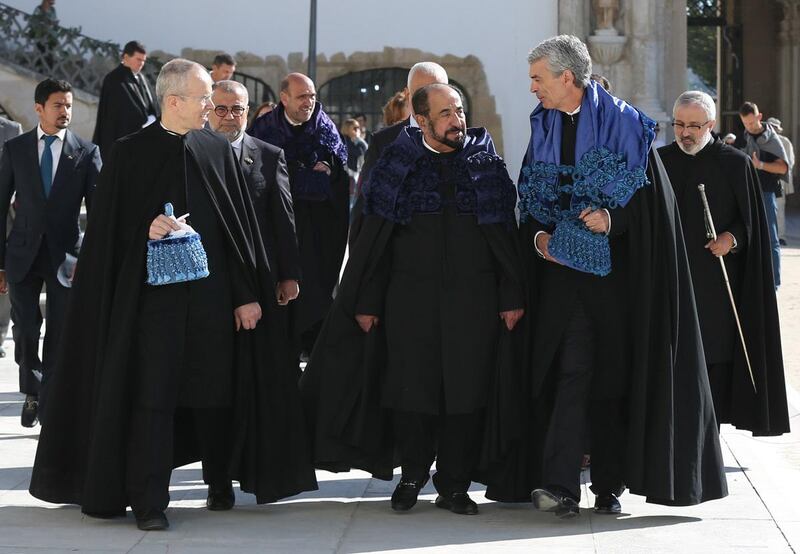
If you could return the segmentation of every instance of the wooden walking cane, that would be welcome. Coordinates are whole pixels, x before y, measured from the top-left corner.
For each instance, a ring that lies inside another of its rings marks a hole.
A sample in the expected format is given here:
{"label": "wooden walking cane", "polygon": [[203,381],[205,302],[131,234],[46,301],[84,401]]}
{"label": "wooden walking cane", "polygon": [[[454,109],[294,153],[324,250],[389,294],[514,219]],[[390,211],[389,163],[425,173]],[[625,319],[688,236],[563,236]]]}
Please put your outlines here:
{"label": "wooden walking cane", "polygon": [[[729,298],[736,323],[749,374],[754,391],[757,395],[757,390],[748,353],[742,328],[731,287],[723,255],[718,257],[723,275]],[[717,241],[717,235],[705,192],[705,188],[704,184],[699,184],[698,188],[703,206],[704,212],[704,219],[707,238]]]}

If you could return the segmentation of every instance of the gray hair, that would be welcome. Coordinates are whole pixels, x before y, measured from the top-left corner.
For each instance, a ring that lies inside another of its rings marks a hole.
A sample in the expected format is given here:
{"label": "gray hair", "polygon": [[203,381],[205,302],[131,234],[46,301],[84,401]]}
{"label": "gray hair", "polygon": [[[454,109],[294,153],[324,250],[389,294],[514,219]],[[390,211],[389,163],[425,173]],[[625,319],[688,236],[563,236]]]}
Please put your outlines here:
{"label": "gray hair", "polygon": [[542,59],[546,59],[550,70],[555,75],[560,75],[566,70],[570,70],[574,76],[574,83],[577,87],[584,88],[589,84],[592,72],[592,62],[586,45],[578,38],[572,35],[560,35],[545,40],[541,42],[528,53],[528,63],[532,64]]}
{"label": "gray hair", "polygon": [[156,94],[159,104],[163,104],[164,98],[169,95],[180,95],[185,91],[188,79],[193,72],[201,74],[207,74],[203,66],[195,62],[181,58],[176,58],[164,64],[156,80]]}
{"label": "gray hair", "polygon": [[410,90],[411,82],[415,76],[420,73],[432,76],[440,83],[448,83],[448,76],[446,71],[440,64],[433,62],[420,62],[412,66],[408,73],[407,84]]}
{"label": "gray hair", "polygon": [[706,113],[707,120],[716,120],[716,106],[711,96],[704,92],[695,90],[691,90],[683,93],[678,97],[674,104],[672,113],[674,118],[677,109],[682,106],[693,105],[701,106]]}
{"label": "gray hair", "polygon": [[222,80],[215,83],[213,86],[213,91],[219,90],[222,92],[236,94],[244,97],[246,105],[249,103],[249,93],[246,87],[242,83],[232,80]]}

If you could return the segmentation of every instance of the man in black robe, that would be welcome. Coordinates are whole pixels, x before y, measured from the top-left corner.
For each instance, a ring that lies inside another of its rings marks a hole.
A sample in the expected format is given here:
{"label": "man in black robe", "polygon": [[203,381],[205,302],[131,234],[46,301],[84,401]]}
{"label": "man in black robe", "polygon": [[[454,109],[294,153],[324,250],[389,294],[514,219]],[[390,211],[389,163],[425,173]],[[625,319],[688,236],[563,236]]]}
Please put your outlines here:
{"label": "man in black robe", "polygon": [[[675,142],[658,150],[670,179],[678,203],[695,294],[705,355],[717,421],[752,431],[754,435],[779,435],[789,431],[789,425],[776,297],[773,285],[770,245],[758,181],[753,164],[746,154],[723,143],[711,133],[716,117],[716,107],[710,95],[699,91],[686,91],[676,101],[673,110]],[[747,351],[755,382],[754,389],[718,257],[723,257],[747,346]],[[698,184],[703,184],[718,239],[712,241],[708,236]]]}
{"label": "man in black robe", "polygon": [[365,225],[351,252],[337,297],[300,384],[316,421],[315,456],[317,466],[337,471],[357,466],[382,479],[391,479],[396,447],[403,475],[392,496],[391,507],[398,512],[413,508],[435,458],[438,472],[432,477],[439,495],[435,505],[459,514],[476,514],[478,508],[466,493],[483,456],[483,429],[492,390],[497,377],[500,346],[523,314],[522,280],[514,234],[514,190],[503,163],[485,129],[467,129],[459,94],[448,85],[436,84],[421,88],[412,99],[419,129],[406,128],[383,154],[364,189]]}
{"label": "man in black robe", "polygon": [[[230,479],[239,479],[242,489],[254,492],[261,503],[317,487],[306,451],[305,431],[297,395],[295,374],[275,312],[274,281],[270,274],[252,205],[228,141],[204,128],[211,107],[211,78],[201,65],[178,58],[164,65],[156,86],[164,113],[162,120],[116,143],[102,174],[79,263],[59,361],[62,372],[54,381],[51,404],[38,448],[30,488],[32,495],[50,502],[80,504],[85,513],[101,517],[124,515],[126,506],[131,505],[140,530],[165,530],[171,468],[202,459],[204,480],[209,484],[207,507],[212,510],[229,510],[235,501]],[[199,231],[211,274],[204,279],[154,286],[145,283],[148,240],[160,239],[179,227],[178,220],[162,215],[167,201]],[[263,311],[269,322],[257,326]]]}
{"label": "man in black robe", "polygon": [[117,139],[132,133],[153,122],[159,115],[159,106],[142,71],[147,57],[145,47],[137,41],[130,41],[123,47],[121,64],[107,74],[102,84],[97,112],[96,125],[92,141],[99,146],[101,155],[104,159],[111,155],[111,147]]}
{"label": "man in black robe", "polygon": [[541,102],[531,115],[531,138],[518,188],[523,254],[528,271],[530,327],[528,373],[533,400],[530,410],[535,419],[528,436],[527,455],[510,462],[509,481],[520,483],[517,491],[488,488],[487,497],[504,500],[520,500],[529,492],[536,508],[565,518],[579,515],[580,465],[588,435],[591,447],[591,477],[596,513],[621,513],[618,497],[626,487],[656,503],[690,504],[725,496],[726,486],[683,242],[669,185],[651,148],[656,123],[591,80],[591,60],[586,46],[574,36],[563,35],[543,41],[529,53],[531,88]]}
{"label": "man in black robe", "polygon": [[287,159],[295,214],[295,222],[300,252],[303,291],[291,307],[292,330],[297,342],[297,352],[311,353],[323,319],[331,306],[333,292],[338,280],[346,246],[349,216],[349,178],[345,168],[347,160],[346,148],[334,124],[316,100],[316,90],[312,80],[300,73],[291,73],[281,81],[280,103],[274,110],[256,119],[249,132],[252,136],[283,149]]}
{"label": "man in black robe", "polygon": [[245,131],[248,119],[249,95],[245,86],[233,80],[215,81],[212,101],[215,106],[209,117],[210,128],[226,137],[230,142],[244,175],[255,209],[260,231],[271,267],[278,282],[276,296],[278,304],[284,306],[297,297],[299,292],[300,267],[299,254],[295,229],[293,205],[285,156],[281,149],[250,136]]}

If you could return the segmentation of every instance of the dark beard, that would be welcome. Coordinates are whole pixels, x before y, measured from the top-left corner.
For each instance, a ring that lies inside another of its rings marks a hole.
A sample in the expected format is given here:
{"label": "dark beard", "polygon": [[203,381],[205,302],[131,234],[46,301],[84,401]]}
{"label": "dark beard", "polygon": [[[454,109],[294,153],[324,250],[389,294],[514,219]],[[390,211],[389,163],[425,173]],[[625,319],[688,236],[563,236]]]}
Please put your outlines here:
{"label": "dark beard", "polygon": [[[432,138],[441,143],[446,145],[451,148],[460,149],[464,146],[466,135],[465,129],[453,127],[448,128],[444,135],[438,135],[435,130],[432,123],[428,123],[428,130]],[[452,131],[461,131],[461,136],[460,140],[454,140],[447,138],[446,133]]]}

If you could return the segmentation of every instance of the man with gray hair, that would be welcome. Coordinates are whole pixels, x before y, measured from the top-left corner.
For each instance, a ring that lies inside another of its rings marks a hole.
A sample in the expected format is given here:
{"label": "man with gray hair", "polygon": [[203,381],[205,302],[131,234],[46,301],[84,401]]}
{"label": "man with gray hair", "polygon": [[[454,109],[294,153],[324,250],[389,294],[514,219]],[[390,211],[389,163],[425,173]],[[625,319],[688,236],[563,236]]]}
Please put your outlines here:
{"label": "man with gray hair", "polygon": [[[358,185],[357,198],[351,214],[350,235],[348,240],[350,245],[354,244],[360,230],[363,218],[363,200],[360,193],[363,186],[368,181],[370,173],[386,147],[395,141],[403,129],[409,126],[418,127],[413,111],[413,105],[409,117],[373,134],[362,166]],[[409,71],[405,90],[409,103],[415,92],[425,86],[432,84],[448,84],[449,79],[446,70],[440,65],[434,62],[425,61],[414,64]]]}
{"label": "man with gray hair", "polygon": [[[773,287],[769,238],[758,181],[753,164],[746,154],[724,143],[711,132],[716,122],[716,107],[710,95],[700,91],[687,91],[679,96],[673,107],[673,126],[676,141],[658,150],[675,192],[691,273],[710,385],[718,424],[729,423],[758,435],[779,435],[789,431],[789,426],[775,291]],[[754,391],[723,274],[718,259],[723,258],[746,343],[747,352],[758,392]],[[709,238],[703,203],[697,187],[702,184],[717,235],[716,240]]]}
{"label": "man with gray hair", "polygon": [[255,208],[261,234],[272,270],[277,279],[276,297],[279,305],[285,306],[299,295],[300,265],[295,228],[293,206],[286,160],[283,150],[246,134],[249,108],[249,96],[246,86],[231,79],[215,82],[212,100],[215,106],[208,119],[211,129],[223,135],[229,140],[234,151],[234,156],[239,163]]}
{"label": "man with gray hair", "polygon": [[563,35],[544,40],[529,53],[530,91],[540,99],[530,118],[531,136],[518,187],[523,259],[528,271],[529,357],[524,366],[533,398],[529,405],[534,428],[524,435],[531,443],[521,448],[522,461],[512,458],[512,467],[531,467],[527,480],[517,475],[517,494],[488,487],[486,496],[500,500],[519,500],[527,493],[537,509],[568,518],[579,514],[580,466],[588,436],[591,450],[591,478],[595,513],[620,514],[619,495],[627,488],[653,502],[682,506],[722,497],[727,493],[716,426],[714,420],[683,243],[675,216],[675,202],[669,183],[652,148],[655,122],[634,107],[613,96],[591,79],[592,65],[587,48],[576,36]]}
{"label": "man with gray hair", "polygon": [[275,285],[259,235],[252,203],[228,140],[204,128],[213,105],[211,78],[201,65],[179,58],[164,64],[155,87],[162,110],[161,120],[116,142],[103,169],[75,278],[59,359],[62,371],[55,380],[30,484],[31,494],[49,502],[79,504],[85,514],[101,517],[123,516],[130,504],[140,530],[166,530],[171,468],[202,459],[208,510],[230,510],[235,500],[231,479],[240,480],[241,490],[254,492],[258,502],[271,501],[317,487],[303,438],[304,426],[282,318],[276,317]]}

